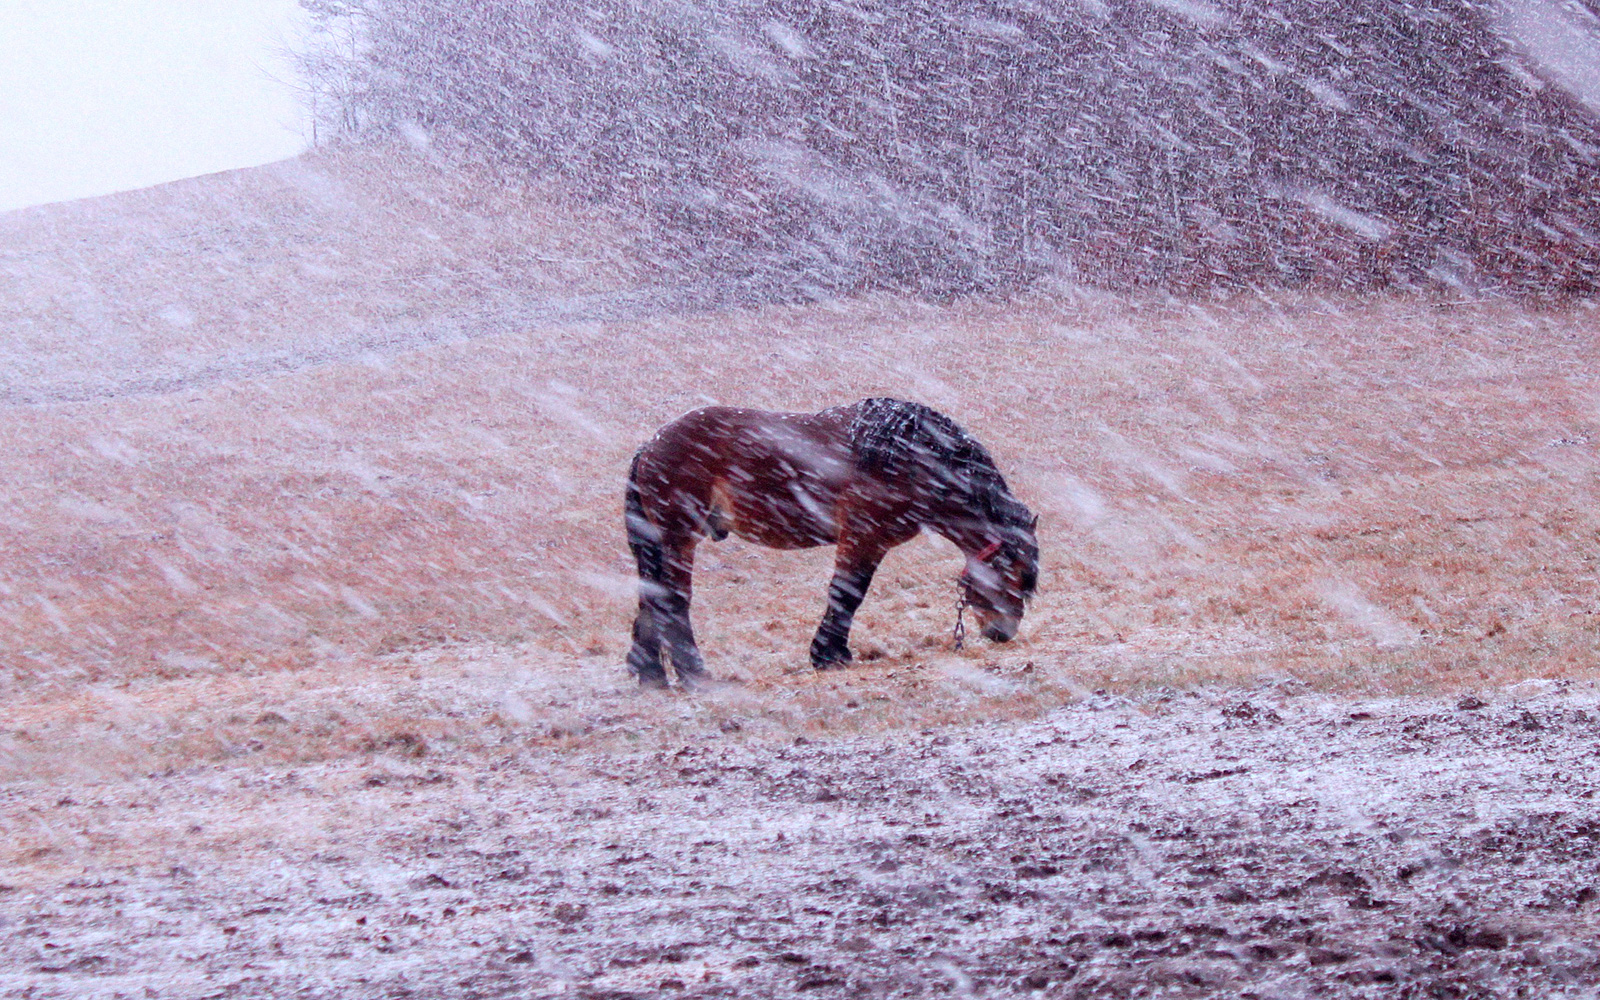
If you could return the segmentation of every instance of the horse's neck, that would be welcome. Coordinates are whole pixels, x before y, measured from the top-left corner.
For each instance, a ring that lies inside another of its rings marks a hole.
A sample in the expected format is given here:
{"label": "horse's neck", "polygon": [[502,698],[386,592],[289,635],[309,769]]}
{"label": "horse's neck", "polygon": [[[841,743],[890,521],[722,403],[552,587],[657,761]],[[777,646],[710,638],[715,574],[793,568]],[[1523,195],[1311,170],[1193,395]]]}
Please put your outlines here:
{"label": "horse's neck", "polygon": [[960,502],[957,498],[941,496],[932,506],[925,521],[926,527],[955,544],[966,554],[981,549],[989,542],[989,519],[979,504]]}

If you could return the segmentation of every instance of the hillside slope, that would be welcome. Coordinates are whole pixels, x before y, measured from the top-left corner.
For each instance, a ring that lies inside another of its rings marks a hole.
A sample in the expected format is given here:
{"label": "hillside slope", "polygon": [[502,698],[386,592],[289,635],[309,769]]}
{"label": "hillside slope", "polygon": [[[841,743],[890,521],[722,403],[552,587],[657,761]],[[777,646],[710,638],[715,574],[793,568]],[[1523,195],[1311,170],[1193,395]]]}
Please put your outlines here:
{"label": "hillside slope", "polygon": [[546,192],[512,188],[408,152],[388,148],[317,153],[264,167],[223,173],[117,195],[0,214],[0,315],[8,334],[0,348],[0,401],[24,403],[177,391],[187,386],[265,374],[516,326],[521,308],[536,310],[526,320],[578,315],[648,282],[613,214],[561,203]]}
{"label": "hillside slope", "polygon": [[[1016,299],[935,304],[897,297],[720,309],[724,289],[674,287],[650,267],[649,233],[541,192],[508,193],[421,161],[372,157],[304,161],[0,218],[0,312],[9,331],[0,391],[0,857],[0,991],[33,995],[474,996],[940,995],[964,989],[1117,997],[1147,986],[1190,998],[1305,989],[1329,996],[1452,995],[1593,981],[1593,887],[1579,883],[1600,818],[1581,775],[1593,741],[1600,600],[1600,328],[1585,305],[1540,313],[1502,302],[1288,295],[1209,300],[1105,296],[1063,286]],[[950,649],[957,553],[925,537],[891,555],[856,621],[857,666],[818,676],[806,664],[831,552],[772,552],[731,540],[701,548],[694,613],[716,687],[693,695],[640,692],[622,670],[634,589],[622,536],[620,488],[631,451],[663,421],[707,401],[810,410],[873,393],[919,398],[948,412],[982,438],[1040,521],[1044,581],[1016,643]]]}
{"label": "hillside slope", "polygon": [[[297,162],[8,218],[6,306],[22,334],[10,344],[0,491],[0,632],[8,697],[77,700],[87,684],[133,685],[153,699],[261,700],[278,686],[371,676],[419,651],[489,643],[558,673],[596,670],[617,683],[633,593],[617,505],[629,453],[664,420],[707,401],[807,410],[875,393],[915,397],[947,410],[989,444],[1021,496],[1041,513],[1046,579],[1018,644],[970,650],[953,660],[979,672],[1037,666],[985,696],[1025,712],[1079,689],[1291,674],[1320,687],[1404,691],[1592,669],[1597,585],[1595,323],[1586,307],[1533,313],[1508,303],[1293,296],[1206,301],[1058,293],[939,306],[896,298],[694,312],[694,290],[662,289],[629,252],[645,237],[531,192],[510,194],[418,162],[370,157]],[[772,553],[733,541],[703,548],[697,611],[714,672],[778,690],[811,686],[802,657],[827,576],[828,552]],[[925,538],[895,554],[863,611],[856,638],[867,662],[851,678],[893,679],[943,653],[953,616],[953,550]],[[884,721],[946,710],[922,695],[881,712]],[[203,712],[195,738],[211,745],[219,719]]]}

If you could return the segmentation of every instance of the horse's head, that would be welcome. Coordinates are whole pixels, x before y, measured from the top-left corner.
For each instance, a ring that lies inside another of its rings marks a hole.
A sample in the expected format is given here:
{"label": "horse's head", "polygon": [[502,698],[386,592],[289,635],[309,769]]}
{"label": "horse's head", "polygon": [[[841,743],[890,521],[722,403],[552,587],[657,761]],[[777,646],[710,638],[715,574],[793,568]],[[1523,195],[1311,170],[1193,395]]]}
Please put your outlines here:
{"label": "horse's head", "polygon": [[969,555],[960,583],[965,601],[973,610],[982,634],[991,641],[1006,642],[1014,638],[1020,626],[1026,605],[1036,591],[1039,553],[1035,532],[1037,518],[1029,517],[1026,522],[996,530],[985,546]]}

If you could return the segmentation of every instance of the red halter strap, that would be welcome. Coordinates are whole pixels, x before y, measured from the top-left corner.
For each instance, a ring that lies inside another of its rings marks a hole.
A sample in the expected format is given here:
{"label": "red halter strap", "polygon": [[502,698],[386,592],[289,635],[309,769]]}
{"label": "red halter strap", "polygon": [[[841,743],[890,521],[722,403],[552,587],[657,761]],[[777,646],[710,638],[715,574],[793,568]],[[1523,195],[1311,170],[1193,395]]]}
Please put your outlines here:
{"label": "red halter strap", "polygon": [[986,562],[996,554],[1002,548],[1002,542],[999,540],[992,541],[973,558],[980,562]]}

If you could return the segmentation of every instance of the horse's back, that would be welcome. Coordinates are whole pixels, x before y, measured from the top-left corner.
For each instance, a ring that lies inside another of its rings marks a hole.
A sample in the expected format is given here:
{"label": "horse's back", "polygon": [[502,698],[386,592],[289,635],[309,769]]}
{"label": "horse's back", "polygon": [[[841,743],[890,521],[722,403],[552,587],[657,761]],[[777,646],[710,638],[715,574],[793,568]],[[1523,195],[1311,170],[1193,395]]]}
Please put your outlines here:
{"label": "horse's back", "polygon": [[634,473],[656,518],[680,518],[708,536],[721,537],[730,531],[773,548],[830,544],[838,532],[833,509],[852,472],[846,419],[833,410],[814,414],[777,412],[724,406],[707,406],[689,412],[664,426],[640,451]]}
{"label": "horse's back", "polygon": [[663,426],[641,451],[647,461],[687,462],[720,473],[742,465],[769,461],[776,457],[795,458],[806,464],[838,458],[848,452],[847,418],[840,415],[841,407],[816,413],[796,413],[714,405],[694,409]]}
{"label": "horse's back", "polygon": [[640,450],[638,461],[647,466],[659,466],[693,478],[692,474],[698,472],[718,474],[741,453],[750,450],[742,438],[750,437],[749,428],[758,426],[766,411],[714,405],[691,410],[663,426]]}

